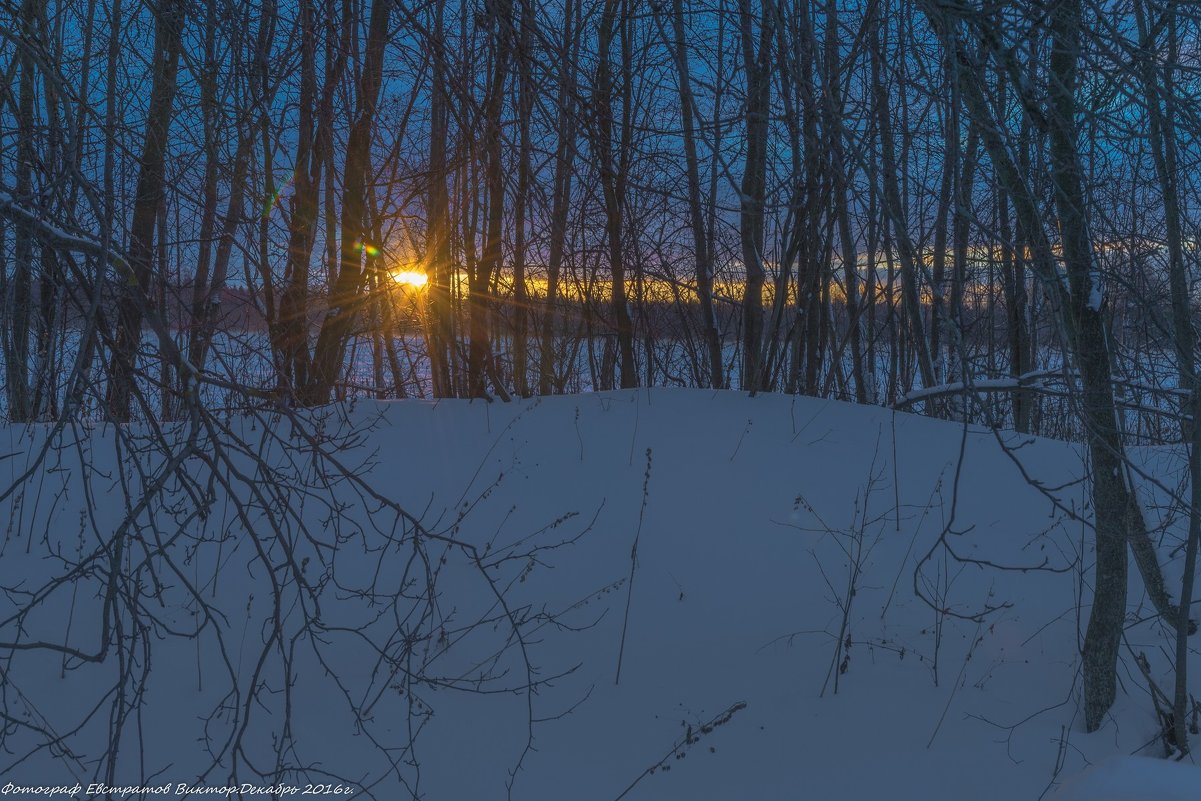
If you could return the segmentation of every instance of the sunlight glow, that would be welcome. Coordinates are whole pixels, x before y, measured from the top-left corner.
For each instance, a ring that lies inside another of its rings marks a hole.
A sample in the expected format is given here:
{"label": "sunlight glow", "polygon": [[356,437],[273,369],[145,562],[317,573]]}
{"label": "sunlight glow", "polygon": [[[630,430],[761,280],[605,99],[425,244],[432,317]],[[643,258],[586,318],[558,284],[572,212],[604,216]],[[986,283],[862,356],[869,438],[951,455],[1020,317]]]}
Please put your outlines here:
{"label": "sunlight glow", "polygon": [[426,273],[420,271],[408,270],[399,270],[391,273],[392,279],[398,284],[415,288],[420,288],[426,286],[429,280]]}

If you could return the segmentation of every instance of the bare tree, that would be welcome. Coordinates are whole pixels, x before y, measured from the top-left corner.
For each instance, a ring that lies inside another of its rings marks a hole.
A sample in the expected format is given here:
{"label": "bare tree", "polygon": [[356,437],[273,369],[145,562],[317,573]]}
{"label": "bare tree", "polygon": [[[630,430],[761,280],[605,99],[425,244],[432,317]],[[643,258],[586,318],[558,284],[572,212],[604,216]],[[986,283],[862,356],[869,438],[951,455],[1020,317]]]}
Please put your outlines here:
{"label": "bare tree", "polygon": [[756,38],[756,16],[750,0],[739,0],[739,28],[746,79],[745,126],[746,154],[740,193],[740,231],[743,267],[746,277],[743,301],[743,359],[741,383],[743,389],[753,393],[763,386],[761,357],[763,332],[762,290],[766,275],[765,268],[764,214],[772,61],[771,54],[776,13],[771,0],[764,0],[758,18],[758,34]]}

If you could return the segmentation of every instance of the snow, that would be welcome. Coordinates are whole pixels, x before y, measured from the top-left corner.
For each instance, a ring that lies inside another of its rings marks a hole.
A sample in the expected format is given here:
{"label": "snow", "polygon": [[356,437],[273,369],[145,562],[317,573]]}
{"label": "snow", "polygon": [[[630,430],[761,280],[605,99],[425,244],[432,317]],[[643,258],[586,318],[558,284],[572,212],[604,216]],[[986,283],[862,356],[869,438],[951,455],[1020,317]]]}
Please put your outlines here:
{"label": "snow", "polygon": [[1089,309],[1095,312],[1099,312],[1103,304],[1103,299],[1101,287],[1102,283],[1101,275],[1097,273],[1093,273],[1090,277],[1090,286],[1088,304]]}
{"label": "snow", "polygon": [[1106,759],[1066,782],[1054,797],[1054,801],[1194,801],[1201,795],[1201,770],[1191,765],[1139,757],[1115,756]]}
{"label": "snow", "polygon": [[[533,541],[562,546],[496,569],[513,607],[559,613],[558,623],[532,623],[526,636],[539,678],[556,677],[533,695],[521,691],[520,665],[508,651],[485,696],[448,684],[410,688],[435,714],[411,718],[408,699],[389,692],[364,637],[381,637],[398,623],[349,591],[372,577],[395,585],[405,573],[409,551],[386,547],[369,505],[342,482],[327,490],[342,505],[334,515],[320,497],[293,498],[293,511],[330,539],[337,524],[357,529],[328,568],[338,580],[315,589],[329,633],[296,651],[291,763],[353,779],[365,798],[496,799],[560,799],[813,799],[1139,801],[1201,797],[1198,768],[1127,754],[1159,755],[1158,726],[1143,678],[1131,657],[1123,659],[1118,703],[1099,733],[1082,733],[1079,654],[1092,568],[1087,532],[1063,510],[1086,509],[1080,446],[993,432],[887,410],[800,397],[656,388],[493,404],[465,401],[362,403],[327,409],[326,430],[354,424],[366,435],[339,455],[356,473],[435,530],[499,555]],[[225,719],[201,720],[219,705],[230,681],[211,628],[199,639],[156,638],[138,739],[116,773],[120,784],[159,781],[218,784],[231,776],[227,753],[213,770],[200,736],[223,742]],[[51,551],[82,546],[79,457],[93,465],[99,530],[110,533],[122,510],[108,426],[84,433],[86,448],[54,450],[55,472],[41,472],[36,490],[0,503],[0,519],[13,519],[0,559],[0,583],[33,585],[56,571]],[[213,606],[239,682],[248,681],[270,620],[269,583],[236,519],[221,504],[203,529],[234,534],[183,559]],[[112,667],[84,665],[63,672],[61,657],[22,652],[5,665],[8,703],[65,731],[104,698]],[[23,759],[38,739],[25,729],[11,734],[0,763],[0,782],[87,781],[106,735],[107,704],[74,739],[78,760],[40,750]],[[26,621],[25,637],[95,649],[99,616],[93,583],[81,582],[76,601],[64,592]],[[448,549],[437,607],[448,630],[494,603],[477,575]],[[1159,685],[1169,687],[1171,634],[1147,619],[1149,604],[1132,570],[1130,653],[1146,652]],[[272,767],[283,702],[273,688],[249,728],[237,779],[257,782],[248,765]],[[427,659],[440,676],[465,675],[494,655],[504,631],[464,635]],[[11,426],[0,433],[0,484],[5,488],[39,449],[40,428]],[[1138,454],[1151,474],[1174,483],[1182,462],[1174,451],[1145,451]],[[393,764],[374,744],[402,749],[415,719],[422,725],[416,748]],[[12,594],[0,597],[0,642],[15,639]],[[262,437],[264,421],[236,417],[229,425],[251,441]],[[1169,524],[1166,500],[1149,485],[1144,502]],[[163,616],[180,624],[192,614],[169,594]],[[284,622],[291,627],[306,598],[295,592]],[[320,562],[320,550],[298,537],[295,550]],[[1028,484],[1003,442],[1026,470],[1043,488]],[[67,604],[75,610],[70,635],[63,634]],[[279,680],[273,656],[266,683]]]}

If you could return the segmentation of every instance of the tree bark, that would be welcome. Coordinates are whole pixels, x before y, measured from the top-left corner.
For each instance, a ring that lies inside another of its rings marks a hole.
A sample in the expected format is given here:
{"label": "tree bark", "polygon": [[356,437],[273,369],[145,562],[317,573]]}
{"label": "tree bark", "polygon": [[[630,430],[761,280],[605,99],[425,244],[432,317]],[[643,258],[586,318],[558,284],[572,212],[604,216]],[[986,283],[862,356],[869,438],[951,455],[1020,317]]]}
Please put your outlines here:
{"label": "tree bark", "polygon": [[578,7],[573,0],[566,0],[563,15],[563,36],[559,54],[562,66],[558,83],[556,147],[552,185],[552,197],[547,272],[547,289],[541,335],[539,370],[539,394],[550,395],[556,386],[555,355],[557,344],[557,309],[560,275],[567,238],[567,228],[576,142],[575,65],[578,57],[579,37],[576,17]]}
{"label": "tree bark", "polygon": [[367,183],[370,173],[372,139],[382,79],[384,50],[387,39],[392,0],[372,0],[364,56],[357,89],[357,112],[348,135],[342,187],[338,274],[331,289],[330,305],[317,337],[310,380],[305,386],[303,401],[309,405],[326,403],[342,372],[346,346],[349,342],[362,306],[366,272],[364,261],[373,257],[366,246],[367,220]]}
{"label": "tree bark", "polygon": [[[1054,4],[1049,22],[1052,39],[1047,107],[1039,113],[1050,137],[1050,173],[1062,246],[1066,283],[1058,272],[1053,248],[1040,221],[1036,199],[1009,153],[980,85],[981,67],[973,62],[946,7],[922,0],[926,15],[960,65],[961,92],[968,110],[977,120],[986,149],[1018,212],[1019,223],[1031,242],[1035,267],[1059,320],[1081,380],[1081,413],[1092,470],[1092,494],[1097,557],[1094,598],[1083,647],[1085,725],[1089,732],[1099,728],[1116,695],[1116,664],[1126,609],[1128,543],[1152,601],[1171,626],[1189,626],[1170,601],[1135,491],[1130,483],[1112,381],[1108,336],[1102,310],[1102,289],[1094,261],[1077,139],[1076,73],[1080,52],[1081,6],[1079,0],[1062,0]],[[1023,105],[1032,109],[1034,100],[1025,97]]]}
{"label": "tree bark", "polygon": [[[34,240],[28,226],[19,224],[15,226],[12,279],[8,286],[0,285],[0,306],[9,322],[4,331],[5,388],[9,419],[15,422],[31,420],[29,368],[29,339],[31,319]],[[34,135],[36,128],[34,121],[35,84],[34,59],[28,50],[39,40],[35,28],[37,3],[33,0],[23,0],[20,7],[19,27],[26,41],[17,58],[20,72],[17,90],[17,134],[15,199],[23,205],[32,206],[34,200],[32,174],[35,157]]]}
{"label": "tree bark", "polygon": [[444,39],[444,16],[445,0],[437,0],[433,11],[432,62],[430,113],[430,170],[427,203],[427,268],[430,279],[426,303],[428,322],[427,340],[431,369],[432,394],[437,398],[454,396],[450,354],[454,338],[454,331],[451,313],[451,294],[455,275],[450,238],[451,222],[447,184],[448,176],[447,144],[449,136],[449,100],[446,87],[447,69]]}
{"label": "tree bark", "polygon": [[678,90],[680,99],[685,166],[687,185],[689,222],[693,240],[695,271],[702,338],[708,355],[708,385],[714,388],[724,387],[724,379],[720,337],[717,328],[713,303],[713,259],[708,247],[709,237],[705,224],[705,216],[702,204],[699,162],[695,132],[697,114],[692,89],[688,54],[686,48],[683,0],[672,0],[672,50],[676,65]]}
{"label": "tree bark", "polygon": [[900,265],[902,302],[909,328],[911,343],[916,351],[919,374],[924,386],[933,386],[938,383],[925,330],[920,294],[920,276],[917,250],[909,234],[909,227],[901,197],[890,107],[883,77],[883,41],[879,39],[872,50],[871,65],[877,127],[880,142],[883,207],[891,223]]}
{"label": "tree bark", "polygon": [[154,236],[160,209],[164,203],[165,159],[176,91],[182,32],[186,19],[186,4],[181,0],[167,0],[157,7],[151,93],[131,222],[128,255],[129,273],[122,276],[122,285],[117,306],[117,329],[110,361],[106,405],[108,419],[119,422],[129,421],[131,415],[131,402],[135,393],[136,365],[146,307],[150,300],[154,253]]}
{"label": "tree bark", "polygon": [[1182,407],[1189,410],[1190,418],[1181,422],[1182,440],[1187,447],[1190,482],[1190,500],[1181,595],[1181,611],[1177,627],[1173,713],[1174,732],[1177,746],[1184,753],[1190,752],[1188,724],[1188,620],[1191,607],[1201,533],[1201,385],[1196,362],[1196,333],[1192,324],[1187,269],[1185,265],[1178,172],[1177,136],[1172,72],[1177,68],[1178,50],[1175,6],[1170,4],[1165,13],[1171,15],[1167,23],[1169,41],[1162,78],[1150,54],[1158,52],[1151,35],[1143,0],[1136,0],[1135,8],[1140,40],[1139,63],[1149,123],[1149,135],[1152,157],[1163,201],[1174,342],[1180,387],[1189,393]]}
{"label": "tree bark", "polygon": [[[637,387],[638,379],[633,350],[633,326],[626,295],[624,219],[626,202],[624,158],[615,160],[613,150],[614,125],[613,118],[614,92],[611,70],[611,52],[613,36],[619,21],[619,7],[625,11],[627,0],[604,0],[597,40],[599,62],[597,71],[594,113],[596,120],[595,142],[598,155],[605,214],[611,288],[610,305],[615,322],[618,355],[620,360],[620,385],[622,389]],[[629,56],[628,49],[623,49],[623,63]]]}
{"label": "tree bark", "polygon": [[765,251],[764,218],[766,199],[766,173],[770,104],[770,84],[774,13],[771,7],[772,0],[764,0],[758,23],[758,44],[756,48],[756,20],[750,0],[739,0],[740,33],[746,78],[745,126],[746,134],[746,152],[740,190],[740,209],[739,224],[741,251],[745,276],[743,303],[743,362],[741,380],[742,389],[753,394],[763,387],[762,351],[764,330],[763,291],[766,275],[764,264]]}

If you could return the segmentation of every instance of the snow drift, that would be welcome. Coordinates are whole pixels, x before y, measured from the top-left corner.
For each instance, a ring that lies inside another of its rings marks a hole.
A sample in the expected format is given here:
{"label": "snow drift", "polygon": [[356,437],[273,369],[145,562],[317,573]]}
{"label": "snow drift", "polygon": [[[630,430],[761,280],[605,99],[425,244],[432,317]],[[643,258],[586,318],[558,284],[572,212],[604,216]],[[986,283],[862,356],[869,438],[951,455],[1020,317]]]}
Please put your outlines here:
{"label": "snow drift", "polygon": [[[1091,547],[1081,448],[867,407],[800,397],[654,389],[492,404],[465,401],[366,403],[323,409],[307,434],[270,415],[232,415],[224,434],[246,445],[216,467],[202,453],[187,470],[212,475],[206,501],[171,483],[157,506],[129,511],[139,493],[117,468],[130,459],[110,427],[69,432],[0,512],[9,522],[0,565],[5,731],[1,779],[18,784],[106,781],[124,784],[327,782],[373,798],[668,799],[1163,799],[1201,796],[1201,770],[1155,759],[1103,761],[1116,754],[1162,755],[1159,726],[1137,655],[1146,654],[1152,680],[1165,681],[1170,633],[1154,621],[1134,574],[1120,699],[1104,729],[1085,736],[1078,711],[1079,649],[1090,591]],[[123,691],[117,657],[89,660],[124,619],[109,602],[101,563],[122,520],[141,545],[120,555],[145,610],[131,655],[137,693]],[[1177,536],[1169,496],[1183,469],[1177,453],[1144,451],[1149,519],[1161,521],[1165,562]],[[11,425],[0,431],[0,479],[6,487],[24,473],[45,445],[45,427]],[[341,476],[314,457],[312,435],[335,443]],[[306,489],[254,499],[255,490],[288,475]],[[295,521],[297,529],[259,538],[267,519]],[[169,556],[177,574],[136,572]],[[150,476],[170,455],[145,456]],[[118,757],[107,755],[120,718]]]}

